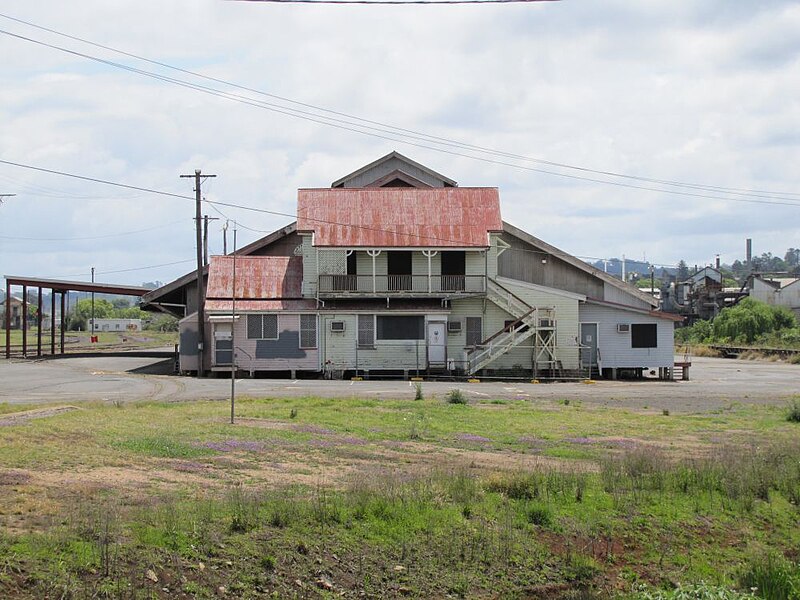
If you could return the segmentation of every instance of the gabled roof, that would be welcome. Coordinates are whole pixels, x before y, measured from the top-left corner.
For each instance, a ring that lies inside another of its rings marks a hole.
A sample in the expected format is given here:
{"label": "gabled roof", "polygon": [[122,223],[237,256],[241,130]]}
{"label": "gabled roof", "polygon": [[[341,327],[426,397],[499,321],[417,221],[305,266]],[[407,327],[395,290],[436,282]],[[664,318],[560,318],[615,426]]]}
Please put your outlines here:
{"label": "gabled roof", "polygon": [[[195,269],[188,273],[162,286],[143,295],[141,299],[141,304],[145,306],[149,304],[157,304],[160,299],[197,280],[197,273]],[[248,255],[253,253],[296,231],[296,221],[269,234],[241,248],[236,251],[237,256]],[[208,267],[203,267],[203,274],[207,275],[208,271]]]}
{"label": "gabled roof", "polygon": [[[243,311],[262,310],[305,310],[315,308],[316,304],[313,300],[302,300],[302,285],[303,269],[301,257],[266,256],[240,256],[235,257],[236,308]],[[212,256],[210,263],[205,306],[207,311],[230,311],[232,307],[234,268],[234,256]]]}
{"label": "gabled roof", "polygon": [[[302,278],[303,270],[301,257],[262,256],[236,256],[235,261],[235,298],[240,299],[277,299],[302,297]],[[206,295],[208,299],[225,298],[229,299],[233,296],[234,256],[212,256],[209,268],[209,274]]]}
{"label": "gabled roof", "polygon": [[455,181],[444,176],[423,165],[412,160],[395,151],[393,151],[388,154],[349,174],[335,181],[331,185],[332,188],[344,187],[348,181],[352,180],[369,171],[378,167],[384,163],[396,159],[409,165],[425,173],[429,176],[440,181],[446,187],[455,187],[458,185]]}
{"label": "gabled roof", "polygon": [[587,273],[609,284],[654,307],[659,306],[659,300],[648,294],[642,292],[636,288],[573,256],[504,221],[503,226],[504,231],[524,241],[541,249],[578,269]]}
{"label": "gabled roof", "polygon": [[297,230],[301,232],[314,232],[314,246],[351,248],[358,247],[392,248],[413,247],[485,248],[489,245],[488,232],[502,230],[498,189],[494,188],[340,188],[302,189],[298,191],[298,213]]}

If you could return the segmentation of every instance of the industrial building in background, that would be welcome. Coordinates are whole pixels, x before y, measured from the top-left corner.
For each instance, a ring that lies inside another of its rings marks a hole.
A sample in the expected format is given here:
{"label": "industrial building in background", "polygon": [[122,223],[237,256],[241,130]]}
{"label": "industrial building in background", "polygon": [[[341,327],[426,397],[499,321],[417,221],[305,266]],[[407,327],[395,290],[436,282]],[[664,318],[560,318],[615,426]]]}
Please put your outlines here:
{"label": "industrial building in background", "polygon": [[230,373],[233,360],[238,371],[251,374],[323,374],[330,377],[440,374],[444,375],[555,378],[636,374],[650,368],[669,379],[674,363],[673,326],[682,318],[656,310],[657,299],[501,220],[499,191],[495,188],[459,187],[455,181],[394,152],[322,188],[298,190],[297,221],[231,254],[212,257],[204,273],[205,335],[200,339],[197,318],[197,276],[193,272],[142,296],[142,308],[180,316],[180,370]]}

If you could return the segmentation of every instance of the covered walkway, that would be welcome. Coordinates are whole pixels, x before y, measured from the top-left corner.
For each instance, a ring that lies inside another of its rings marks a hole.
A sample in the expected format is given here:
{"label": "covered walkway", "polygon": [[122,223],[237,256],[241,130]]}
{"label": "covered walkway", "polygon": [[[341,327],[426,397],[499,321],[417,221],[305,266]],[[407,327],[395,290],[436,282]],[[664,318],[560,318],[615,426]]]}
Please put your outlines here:
{"label": "covered walkway", "polygon": [[43,313],[42,309],[43,297],[43,290],[47,289],[51,291],[50,332],[50,355],[56,355],[56,295],[60,294],[60,317],[59,321],[60,341],[60,354],[64,354],[66,310],[66,297],[69,292],[82,292],[112,294],[141,297],[150,290],[144,287],[101,283],[66,281],[59,280],[13,276],[6,275],[5,323],[7,324],[5,332],[5,355],[7,359],[11,357],[11,308],[12,286],[22,286],[22,317],[21,321],[22,341],[22,355],[28,357],[28,321],[27,317],[28,287],[38,288],[37,334],[36,339],[36,357],[43,356],[42,335]]}

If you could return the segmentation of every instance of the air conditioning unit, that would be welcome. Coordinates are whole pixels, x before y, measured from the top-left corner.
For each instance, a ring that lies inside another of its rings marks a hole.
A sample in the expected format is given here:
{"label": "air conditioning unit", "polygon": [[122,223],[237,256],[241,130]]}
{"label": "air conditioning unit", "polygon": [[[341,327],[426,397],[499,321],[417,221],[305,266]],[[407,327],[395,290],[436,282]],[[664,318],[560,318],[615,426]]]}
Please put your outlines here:
{"label": "air conditioning unit", "polygon": [[330,332],[344,332],[346,328],[346,324],[345,321],[330,321]]}
{"label": "air conditioning unit", "polygon": [[539,320],[539,327],[542,328],[553,328],[554,326],[554,321],[551,319],[544,319],[544,318]]}
{"label": "air conditioning unit", "polygon": [[454,320],[452,321],[448,321],[448,333],[460,333],[462,330],[462,322],[459,320]]}
{"label": "air conditioning unit", "polygon": [[630,331],[630,324],[624,323],[619,323],[621,324],[617,324],[617,332],[620,333],[629,333]]}

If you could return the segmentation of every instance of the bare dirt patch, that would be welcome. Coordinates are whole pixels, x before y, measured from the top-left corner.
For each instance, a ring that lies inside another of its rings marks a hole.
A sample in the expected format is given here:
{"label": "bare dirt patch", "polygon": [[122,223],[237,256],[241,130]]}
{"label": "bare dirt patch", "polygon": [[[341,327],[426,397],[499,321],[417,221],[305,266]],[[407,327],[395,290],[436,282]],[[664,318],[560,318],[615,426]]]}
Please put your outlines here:
{"label": "bare dirt patch", "polygon": [[60,406],[29,410],[12,413],[7,413],[0,416],[0,426],[6,426],[17,425],[30,420],[49,417],[79,409],[78,407],[69,405]]}

